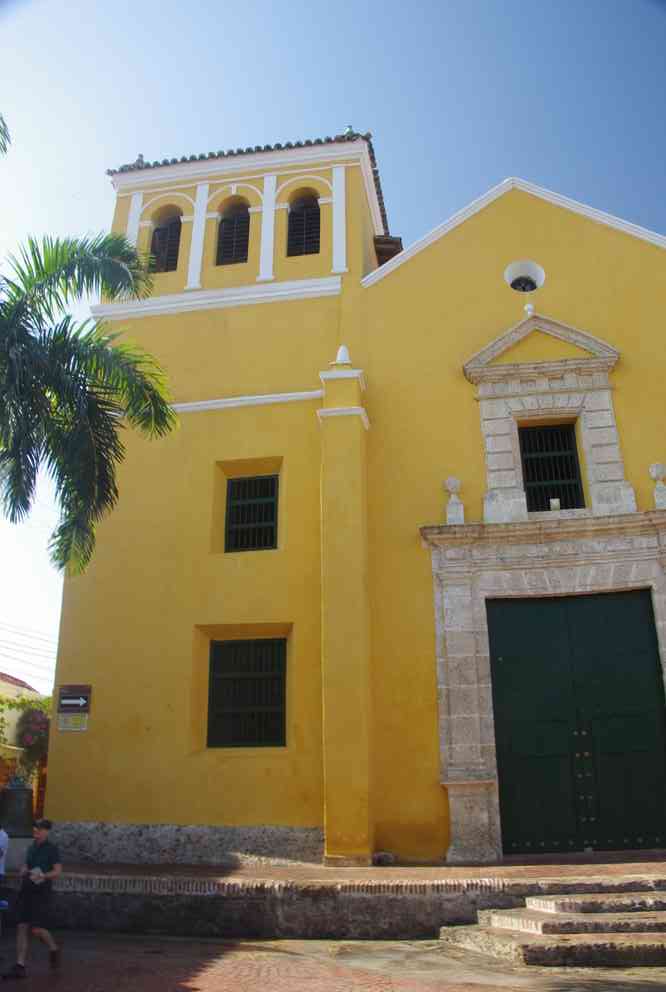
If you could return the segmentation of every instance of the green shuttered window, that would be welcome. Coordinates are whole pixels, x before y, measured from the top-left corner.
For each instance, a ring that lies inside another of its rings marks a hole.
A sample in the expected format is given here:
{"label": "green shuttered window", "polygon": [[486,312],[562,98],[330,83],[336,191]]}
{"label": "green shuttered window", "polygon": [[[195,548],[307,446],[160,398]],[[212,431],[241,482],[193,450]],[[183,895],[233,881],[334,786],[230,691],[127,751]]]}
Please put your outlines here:
{"label": "green shuttered window", "polygon": [[232,479],[228,480],[225,537],[225,552],[275,549],[277,544],[278,475],[270,475]]}
{"label": "green shuttered window", "polygon": [[286,745],[286,639],[261,639],[238,641],[215,641],[211,643],[210,656],[209,703],[207,747],[261,747]]}
{"label": "green shuttered window", "polygon": [[528,512],[549,511],[551,498],[559,498],[561,509],[584,508],[584,501],[576,443],[574,423],[561,425],[518,428],[524,481]]}

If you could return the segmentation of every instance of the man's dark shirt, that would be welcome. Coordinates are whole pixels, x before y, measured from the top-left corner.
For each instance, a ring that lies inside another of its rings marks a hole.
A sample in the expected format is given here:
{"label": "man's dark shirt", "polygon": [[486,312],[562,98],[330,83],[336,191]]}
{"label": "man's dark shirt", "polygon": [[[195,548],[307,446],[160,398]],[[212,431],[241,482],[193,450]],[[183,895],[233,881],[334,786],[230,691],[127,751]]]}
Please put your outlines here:
{"label": "man's dark shirt", "polygon": [[[34,868],[38,867],[45,873],[52,871],[56,863],[60,863],[60,856],[57,846],[47,840],[40,844],[33,842],[27,850],[26,859],[26,863],[29,872]],[[50,891],[52,887],[52,879],[47,879],[36,886],[27,876],[23,883],[33,890]]]}

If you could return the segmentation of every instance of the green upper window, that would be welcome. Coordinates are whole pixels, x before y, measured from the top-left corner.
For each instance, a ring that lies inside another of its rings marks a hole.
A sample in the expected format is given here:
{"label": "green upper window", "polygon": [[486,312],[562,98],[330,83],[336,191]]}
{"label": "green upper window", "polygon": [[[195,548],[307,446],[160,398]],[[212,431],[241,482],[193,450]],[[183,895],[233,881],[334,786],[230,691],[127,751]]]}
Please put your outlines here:
{"label": "green upper window", "polygon": [[227,485],[227,497],[225,539],[225,552],[273,549],[277,547],[278,503],[278,475],[259,476],[229,479]]}

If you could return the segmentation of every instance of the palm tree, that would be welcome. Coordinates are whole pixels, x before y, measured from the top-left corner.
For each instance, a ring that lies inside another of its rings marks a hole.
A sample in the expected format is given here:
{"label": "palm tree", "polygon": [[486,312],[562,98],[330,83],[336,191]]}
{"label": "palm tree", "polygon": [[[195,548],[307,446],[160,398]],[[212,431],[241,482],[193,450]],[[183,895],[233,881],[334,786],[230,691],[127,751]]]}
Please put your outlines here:
{"label": "palm tree", "polygon": [[151,357],[95,321],[76,322],[66,311],[71,301],[98,290],[108,300],[145,297],[152,287],[148,263],[122,235],[108,234],[82,239],[31,239],[18,256],[8,259],[8,275],[0,278],[0,499],[8,519],[16,523],[27,516],[34,500],[38,471],[43,467],[54,482],[61,517],[49,543],[53,564],[73,574],[83,571],[93,555],[96,525],[116,504],[118,497],[116,471],[125,451],[121,436],[125,424],[150,437],[161,437],[173,429],[177,420],[166,398],[165,375]]}

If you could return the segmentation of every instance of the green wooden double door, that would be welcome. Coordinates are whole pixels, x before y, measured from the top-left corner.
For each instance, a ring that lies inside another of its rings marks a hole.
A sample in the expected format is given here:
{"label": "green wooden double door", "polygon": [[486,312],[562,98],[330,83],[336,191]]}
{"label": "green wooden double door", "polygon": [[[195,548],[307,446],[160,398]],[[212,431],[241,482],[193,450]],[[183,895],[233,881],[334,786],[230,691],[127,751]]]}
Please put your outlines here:
{"label": "green wooden double door", "polygon": [[624,593],[541,599],[491,600],[487,602],[503,845],[506,854],[579,851],[587,848],[613,850],[666,846],[666,710],[650,591]]}

